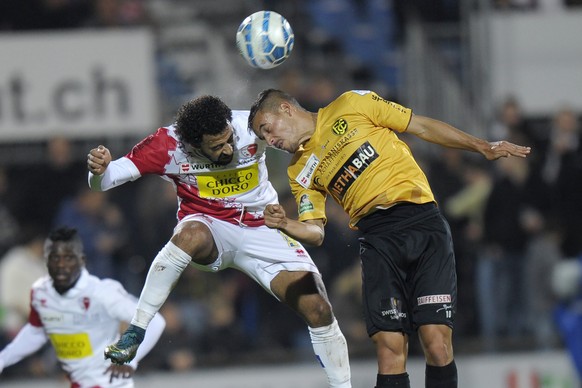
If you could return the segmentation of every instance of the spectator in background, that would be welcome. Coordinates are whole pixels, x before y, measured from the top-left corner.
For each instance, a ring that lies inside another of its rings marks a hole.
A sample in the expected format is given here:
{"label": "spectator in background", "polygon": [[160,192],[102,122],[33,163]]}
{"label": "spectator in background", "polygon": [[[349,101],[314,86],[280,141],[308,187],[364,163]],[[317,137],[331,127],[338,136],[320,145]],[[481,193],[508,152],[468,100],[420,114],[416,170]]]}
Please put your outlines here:
{"label": "spectator in background", "polygon": [[10,182],[6,168],[0,167],[0,257],[5,254],[7,250],[15,244],[19,231],[19,224],[13,214],[13,211],[9,202],[10,201],[9,196]]}
{"label": "spectator in background", "polygon": [[46,234],[44,230],[35,225],[29,225],[23,228],[19,236],[21,241],[8,251],[0,260],[0,307],[4,312],[4,318],[2,322],[2,330],[12,339],[28,320],[30,296],[29,292],[32,285],[38,278],[47,274],[47,270],[43,255],[43,247]]}
{"label": "spectator in background", "polygon": [[[47,274],[47,269],[43,254],[43,248],[46,235],[45,230],[33,224],[29,224],[22,227],[17,238],[13,242],[14,246],[0,259],[0,348],[14,339],[17,334],[27,323],[30,309],[30,290],[33,283],[39,278]],[[17,376],[21,375],[44,376],[51,374],[55,368],[56,361],[53,352],[46,348],[31,357],[24,362],[7,371],[6,376]]]}
{"label": "spectator in background", "polygon": [[52,225],[75,225],[82,240],[88,257],[87,268],[98,277],[107,277],[116,278],[118,273],[124,273],[115,269],[116,255],[127,242],[127,234],[124,227],[125,223],[122,213],[118,207],[108,200],[108,195],[94,192],[87,187],[85,178],[77,181],[77,188],[70,197],[65,200],[58,209]]}
{"label": "spectator in background", "polygon": [[15,217],[21,222],[34,219],[37,224],[41,225],[47,230],[52,226],[53,220],[62,201],[76,191],[78,184],[86,179],[83,164],[75,157],[73,144],[70,139],[62,136],[56,136],[49,139],[46,143],[45,153],[46,159],[39,163],[13,169],[10,179],[13,184],[11,188],[13,198],[11,199]]}
{"label": "spectator in background", "polygon": [[489,350],[496,350],[499,338],[523,339],[527,328],[525,269],[526,263],[525,251],[529,237],[528,215],[532,212],[530,195],[533,188],[530,180],[529,167],[525,159],[515,158],[501,159],[496,165],[497,173],[493,187],[486,203],[484,217],[484,247],[478,263],[477,278],[477,291],[482,333]]}
{"label": "spectator in background", "polygon": [[556,222],[562,234],[561,250],[564,256],[571,257],[579,257],[582,253],[582,202],[579,197],[582,192],[582,143],[580,137],[580,126],[579,119],[571,108],[564,107],[554,115],[549,133],[544,160],[541,169],[542,179],[549,187],[551,199],[548,203],[552,203],[551,218]]}
{"label": "spectator in background", "polygon": [[335,313],[338,319],[342,321],[342,326],[347,340],[350,345],[350,354],[355,354],[364,356],[370,352],[370,343],[366,328],[362,303],[362,273],[360,260],[356,259],[331,281],[330,294],[330,299],[333,304]]}
{"label": "spectator in background", "polygon": [[528,130],[527,124],[524,118],[521,106],[517,98],[513,96],[508,96],[501,104],[496,115],[496,119],[490,129],[489,134],[490,138],[507,138],[514,141],[524,141],[531,140]]}
{"label": "spectator in background", "polygon": [[[483,221],[486,203],[493,186],[493,180],[489,169],[479,161],[468,158],[461,158],[459,169],[459,174],[462,180],[461,187],[455,192],[441,197],[441,208],[449,220],[453,233],[463,237],[456,240],[455,249],[457,259],[457,271],[459,284],[465,291],[458,296],[458,302],[461,310],[466,312],[455,323],[459,328],[458,332],[464,334],[477,334],[478,323],[477,314],[475,281],[476,265],[478,258],[482,251]],[[434,170],[433,181],[439,181],[438,170]]]}

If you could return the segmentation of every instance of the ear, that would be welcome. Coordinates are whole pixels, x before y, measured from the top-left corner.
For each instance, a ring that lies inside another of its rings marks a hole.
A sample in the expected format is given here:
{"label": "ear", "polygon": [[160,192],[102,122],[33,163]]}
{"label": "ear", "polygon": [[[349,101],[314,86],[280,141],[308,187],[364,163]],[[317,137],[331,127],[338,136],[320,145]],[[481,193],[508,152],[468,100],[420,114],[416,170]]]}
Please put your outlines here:
{"label": "ear", "polygon": [[291,116],[292,112],[292,108],[293,108],[291,104],[285,101],[283,101],[282,103],[281,101],[280,109],[282,113],[287,115],[290,116]]}

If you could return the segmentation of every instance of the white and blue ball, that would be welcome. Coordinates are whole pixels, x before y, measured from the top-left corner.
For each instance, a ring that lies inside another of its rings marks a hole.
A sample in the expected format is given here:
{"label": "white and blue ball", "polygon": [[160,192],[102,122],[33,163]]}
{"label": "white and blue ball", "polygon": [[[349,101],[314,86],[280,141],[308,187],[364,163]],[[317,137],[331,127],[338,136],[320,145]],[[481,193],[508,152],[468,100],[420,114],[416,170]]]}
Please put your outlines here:
{"label": "white and blue ball", "polygon": [[243,58],[253,67],[263,69],[270,69],[278,66],[286,60],[292,52],[294,43],[294,33],[289,23],[284,17],[277,13],[272,11],[258,11],[245,18],[240,25],[236,34],[236,43],[239,51]]}

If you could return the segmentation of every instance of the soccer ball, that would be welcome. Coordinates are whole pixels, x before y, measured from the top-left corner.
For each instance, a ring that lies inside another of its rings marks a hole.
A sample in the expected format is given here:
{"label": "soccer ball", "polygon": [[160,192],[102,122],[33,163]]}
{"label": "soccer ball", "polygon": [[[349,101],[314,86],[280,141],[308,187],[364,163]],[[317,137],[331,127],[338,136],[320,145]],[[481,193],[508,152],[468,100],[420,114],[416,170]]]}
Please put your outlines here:
{"label": "soccer ball", "polygon": [[272,11],[258,11],[245,18],[240,25],[236,34],[236,43],[239,51],[243,58],[253,67],[263,69],[270,69],[280,65],[288,58],[292,51],[294,43],[294,34],[289,23],[284,17],[277,13]]}

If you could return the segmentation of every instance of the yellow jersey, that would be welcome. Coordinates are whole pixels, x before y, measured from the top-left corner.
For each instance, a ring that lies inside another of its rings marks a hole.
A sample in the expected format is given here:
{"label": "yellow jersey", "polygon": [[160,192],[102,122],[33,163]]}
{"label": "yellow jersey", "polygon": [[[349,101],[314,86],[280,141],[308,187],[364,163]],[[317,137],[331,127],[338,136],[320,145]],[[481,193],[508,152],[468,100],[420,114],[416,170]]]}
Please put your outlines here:
{"label": "yellow jersey", "polygon": [[360,219],[376,210],[390,207],[401,202],[424,204],[435,200],[426,176],[415,160],[408,146],[394,132],[405,132],[412,117],[412,110],[384,99],[372,91],[350,91],[343,94],[327,106],[318,111],[317,124],[313,135],[293,157],[288,168],[288,175],[291,189],[298,205],[299,220],[322,219],[326,222],[325,201],[328,194],[346,211],[350,218],[350,227],[354,228]]}

